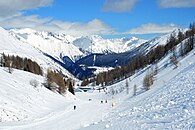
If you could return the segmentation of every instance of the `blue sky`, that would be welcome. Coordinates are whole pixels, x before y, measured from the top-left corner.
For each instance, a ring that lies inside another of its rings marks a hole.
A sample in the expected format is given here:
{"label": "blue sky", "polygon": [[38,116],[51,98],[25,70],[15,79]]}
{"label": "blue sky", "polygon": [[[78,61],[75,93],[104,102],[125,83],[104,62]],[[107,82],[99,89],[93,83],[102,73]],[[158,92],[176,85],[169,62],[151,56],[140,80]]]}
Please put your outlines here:
{"label": "blue sky", "polygon": [[127,36],[125,37],[136,36],[142,38],[147,39],[154,36],[170,32],[176,28],[183,28],[188,27],[189,23],[195,21],[195,0],[35,0],[31,1],[23,0],[2,0],[0,3],[0,26],[7,28],[22,28],[26,27],[31,28],[42,31],[62,32],[63,33],[75,36],[86,35],[101,35],[106,38],[119,37]]}

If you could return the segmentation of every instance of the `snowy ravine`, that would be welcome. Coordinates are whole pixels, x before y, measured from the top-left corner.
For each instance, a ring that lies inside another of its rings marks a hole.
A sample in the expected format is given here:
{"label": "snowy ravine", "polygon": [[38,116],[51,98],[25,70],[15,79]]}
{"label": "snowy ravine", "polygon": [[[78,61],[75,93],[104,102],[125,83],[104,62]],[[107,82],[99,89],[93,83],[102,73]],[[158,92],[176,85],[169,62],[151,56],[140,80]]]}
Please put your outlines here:
{"label": "snowy ravine", "polygon": [[[190,65],[184,69],[167,83],[157,90],[152,89],[144,93],[144,95],[136,97],[132,97],[125,100],[108,115],[102,121],[95,125],[92,125],[82,129],[93,130],[91,129],[100,130],[104,129],[119,130],[149,130],[147,129],[158,130],[171,129],[175,130],[179,129],[186,130],[195,130],[195,62],[189,62]],[[183,60],[183,64],[189,60],[190,56],[189,55],[188,60]],[[192,54],[191,58],[195,56]],[[167,77],[170,75],[166,75]]]}

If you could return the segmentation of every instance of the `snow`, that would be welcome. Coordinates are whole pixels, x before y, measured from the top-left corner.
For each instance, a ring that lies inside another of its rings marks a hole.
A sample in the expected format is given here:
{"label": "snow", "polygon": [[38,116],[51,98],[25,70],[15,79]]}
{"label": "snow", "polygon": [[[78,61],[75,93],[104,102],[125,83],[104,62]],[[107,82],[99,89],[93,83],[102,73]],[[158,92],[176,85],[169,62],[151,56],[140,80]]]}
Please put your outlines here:
{"label": "snow", "polygon": [[[17,70],[14,70],[12,74],[8,73],[5,68],[0,68],[1,78],[2,76],[0,87],[1,85],[0,97],[0,101],[1,105],[0,106],[1,122],[18,121],[23,120],[32,119],[39,116],[41,114],[39,113],[45,114],[47,114],[43,112],[51,108],[47,107],[43,107],[48,103],[49,99],[52,104],[52,102],[54,103],[56,96],[60,100],[60,96],[55,94],[43,87],[41,83],[45,82],[44,81],[44,78],[40,76],[36,75],[30,73]],[[32,87],[29,82],[35,79],[38,81],[39,85],[37,88]],[[53,95],[53,100],[47,98],[47,95]]]}
{"label": "snow", "polygon": [[95,74],[99,74],[99,73],[108,71],[113,69],[113,67],[99,67],[95,66],[91,66],[88,68],[93,68],[97,70],[93,73]]}

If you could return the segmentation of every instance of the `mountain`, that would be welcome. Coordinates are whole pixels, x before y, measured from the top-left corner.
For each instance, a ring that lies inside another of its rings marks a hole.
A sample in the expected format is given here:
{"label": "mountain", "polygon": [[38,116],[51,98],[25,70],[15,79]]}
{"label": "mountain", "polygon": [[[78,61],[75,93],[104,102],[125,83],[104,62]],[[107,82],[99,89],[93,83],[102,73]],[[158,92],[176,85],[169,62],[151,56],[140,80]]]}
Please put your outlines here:
{"label": "mountain", "polygon": [[120,53],[122,52],[129,51],[134,48],[135,48],[141,44],[147,41],[145,40],[139,39],[135,37],[128,38],[124,38],[108,39],[104,39],[100,36],[96,35],[92,36],[90,36],[80,37],[76,38],[73,42],[74,45],[80,48],[83,52],[94,53]]}
{"label": "mountain", "polygon": [[[167,34],[155,37],[148,41],[143,43],[141,42],[136,42],[138,41],[136,40],[141,41],[134,37],[130,39],[132,40],[122,38],[124,42],[126,42],[129,50],[119,53],[98,53],[94,53],[84,57],[83,57],[75,62],[80,65],[90,66],[107,67],[114,67],[124,65],[128,63],[132,58],[137,56],[138,55],[143,54],[143,55],[145,54],[159,45],[165,45],[172,34],[177,34],[175,29],[175,31],[174,32]],[[115,39],[116,42],[119,39]],[[120,40],[122,40],[121,38]]]}
{"label": "mountain", "polygon": [[56,58],[60,59],[59,56],[67,56],[73,61],[78,58],[76,57],[85,56],[91,53],[119,53],[123,52],[128,51],[140,45],[145,42],[147,41],[145,40],[139,39],[135,37],[129,38],[125,38],[107,39],[103,39],[101,36],[95,35],[90,36],[74,37],[60,33],[44,32],[37,31],[29,28],[26,28],[22,29],[12,29],[8,32],[12,35],[21,41],[28,43],[46,53],[55,57]]}
{"label": "mountain", "polygon": [[23,29],[12,29],[8,32],[20,41],[24,43],[29,44],[43,52],[46,56],[50,58],[63,67],[76,77],[82,79],[85,77],[92,76],[95,71],[97,67],[114,67],[126,64],[134,57],[137,55],[146,53],[157,46],[162,44],[166,44],[167,41],[172,34],[177,34],[178,30],[175,30],[174,32],[153,38],[148,41],[136,38],[136,37],[127,38],[105,39],[100,36],[96,35],[91,36],[73,37],[69,35],[53,33],[51,32],[41,32],[27,28]]}
{"label": "mountain", "polygon": [[27,28],[23,28],[25,29],[12,29],[9,31],[11,35],[12,35],[21,41],[27,43],[43,52],[48,54],[54,57],[59,60],[61,60],[61,58],[59,57],[67,56],[72,60],[73,60],[78,56],[83,55],[83,54],[79,49],[79,48],[70,43],[74,40],[74,38],[68,35],[52,33],[53,32],[41,32]]}
{"label": "mountain", "polygon": [[68,77],[74,77],[71,73],[64,69],[63,67],[56,63],[51,59],[46,56],[43,52],[29,44],[22,42],[16,38],[11,35],[8,31],[0,27],[0,54],[4,53],[6,55],[11,55],[18,56],[22,58],[26,58],[31,59],[31,60],[36,62],[40,65],[43,70],[44,74],[46,73],[48,68],[49,68],[52,70],[60,70]]}
{"label": "mountain", "polygon": [[[20,41],[25,44],[28,44],[37,49],[41,51],[43,54],[51,59],[67,70],[76,77],[80,79],[82,79],[85,77],[92,76],[94,72],[97,69],[88,67],[86,63],[84,63],[85,59],[94,55],[94,53],[99,53],[102,55],[109,55],[113,56],[114,53],[115,57],[118,57],[119,62],[121,62],[120,59],[124,59],[123,54],[122,56],[118,53],[124,53],[128,50],[128,56],[130,51],[136,48],[146,41],[134,37],[130,38],[112,39],[104,39],[100,36],[94,35],[95,36],[77,37],[73,37],[69,35],[53,33],[51,32],[42,32],[27,28],[23,28],[25,29],[13,29],[9,30],[10,35],[11,35]],[[101,68],[104,64],[108,65],[105,67],[114,67],[121,64],[116,63],[114,64],[106,64],[109,63],[104,61],[103,65],[94,64],[92,66],[96,65]],[[129,58],[130,57],[127,57],[125,62],[123,61],[125,64]],[[107,61],[107,57],[106,57],[105,61]],[[82,64],[84,65],[86,66],[82,66]],[[97,58],[99,58],[98,55]],[[105,59],[104,57],[103,60]],[[89,62],[91,61],[86,61]]]}

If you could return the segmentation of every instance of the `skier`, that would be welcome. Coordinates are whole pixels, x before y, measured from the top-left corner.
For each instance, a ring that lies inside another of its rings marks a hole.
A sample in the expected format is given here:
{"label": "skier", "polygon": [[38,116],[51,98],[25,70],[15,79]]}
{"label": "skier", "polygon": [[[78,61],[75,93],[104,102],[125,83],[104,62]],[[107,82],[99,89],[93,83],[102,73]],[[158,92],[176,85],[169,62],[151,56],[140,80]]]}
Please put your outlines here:
{"label": "skier", "polygon": [[74,105],[74,110],[76,110],[76,105]]}

